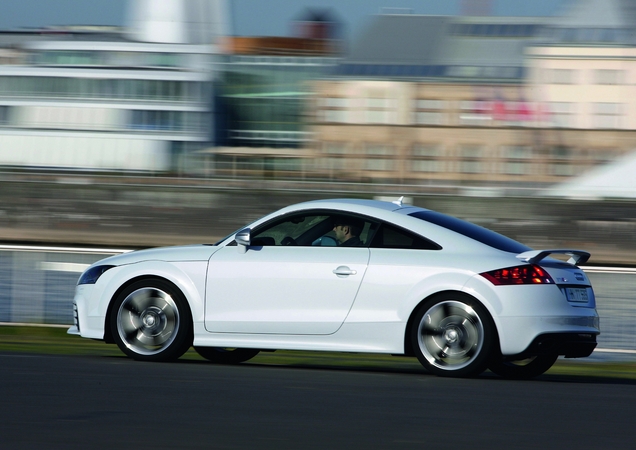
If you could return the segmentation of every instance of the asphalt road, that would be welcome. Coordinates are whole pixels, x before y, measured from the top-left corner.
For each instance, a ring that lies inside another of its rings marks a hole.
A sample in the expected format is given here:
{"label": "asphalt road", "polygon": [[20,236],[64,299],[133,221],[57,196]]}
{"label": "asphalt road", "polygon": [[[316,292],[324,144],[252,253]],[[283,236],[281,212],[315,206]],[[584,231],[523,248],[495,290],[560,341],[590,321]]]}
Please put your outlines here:
{"label": "asphalt road", "polygon": [[602,378],[582,379],[548,374],[531,381],[507,381],[487,374],[477,379],[443,379],[424,373],[377,369],[271,366],[255,364],[220,366],[205,362],[182,360],[175,363],[140,363],[121,357],[84,357],[24,355],[11,353],[0,354],[0,449],[102,449],[163,449],[186,448],[225,449],[400,449],[405,448],[536,449],[622,449],[633,448],[636,407],[636,383]]}

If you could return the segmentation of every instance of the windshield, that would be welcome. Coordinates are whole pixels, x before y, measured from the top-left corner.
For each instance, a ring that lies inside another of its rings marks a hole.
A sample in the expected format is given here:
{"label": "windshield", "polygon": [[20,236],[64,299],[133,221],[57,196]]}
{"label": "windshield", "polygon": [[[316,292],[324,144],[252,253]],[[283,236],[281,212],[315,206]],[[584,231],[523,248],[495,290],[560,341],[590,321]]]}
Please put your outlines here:
{"label": "windshield", "polygon": [[487,245],[496,249],[518,254],[532,249],[512,239],[490,230],[466,221],[434,211],[427,210],[413,213],[409,215],[453,231]]}

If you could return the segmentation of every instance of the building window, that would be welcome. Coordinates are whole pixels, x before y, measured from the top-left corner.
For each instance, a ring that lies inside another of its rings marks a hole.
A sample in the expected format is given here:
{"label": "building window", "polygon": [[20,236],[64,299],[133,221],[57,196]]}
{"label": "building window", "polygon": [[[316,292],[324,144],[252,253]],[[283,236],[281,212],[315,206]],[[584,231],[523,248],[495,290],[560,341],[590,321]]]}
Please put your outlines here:
{"label": "building window", "polygon": [[347,108],[348,106],[348,99],[344,97],[327,97],[322,99],[323,107],[326,108]]}
{"label": "building window", "polygon": [[549,155],[551,159],[549,165],[549,175],[562,177],[571,176],[575,173],[575,167],[573,163],[577,156],[576,151],[573,147],[562,145],[558,145],[550,148]]}
{"label": "building window", "polygon": [[5,125],[9,123],[9,106],[6,106],[0,105],[0,125]]}
{"label": "building window", "polygon": [[345,170],[347,165],[346,166],[347,147],[344,142],[327,142],[323,144],[322,150],[323,152],[323,157],[318,160],[318,166],[319,170],[322,170],[331,174]]}
{"label": "building window", "polygon": [[11,91],[10,85],[11,83],[11,77],[2,76],[1,78],[0,76],[0,96],[5,96],[10,95]]}
{"label": "building window", "polygon": [[552,69],[550,73],[550,82],[553,84],[575,84],[575,70],[569,69]]}
{"label": "building window", "polygon": [[442,125],[446,124],[444,112],[446,106],[446,102],[442,100],[426,99],[417,99],[413,102],[414,104],[413,123],[420,125]]}
{"label": "building window", "polygon": [[345,158],[337,158],[327,157],[319,159],[319,168],[324,171],[331,173],[335,172],[344,171],[346,167],[345,166]]}
{"label": "building window", "polygon": [[365,114],[366,118],[366,123],[373,124],[387,124],[391,123],[395,120],[393,102],[387,98],[371,97],[366,99],[365,107],[366,106]]}
{"label": "building window", "polygon": [[478,145],[463,145],[459,147],[459,172],[467,174],[475,174],[483,172],[483,166],[482,162],[483,154],[483,147]]}
{"label": "building window", "polygon": [[367,98],[366,101],[366,105],[368,109],[383,109],[387,108],[388,102],[386,98]]}
{"label": "building window", "polygon": [[593,115],[593,128],[612,129],[620,128],[621,122],[621,113],[622,111],[621,104],[617,103],[592,103]]}
{"label": "building window", "polygon": [[392,147],[387,145],[374,143],[365,144],[366,157],[363,169],[375,171],[390,171],[394,170],[393,149]]}
{"label": "building window", "polygon": [[[78,98],[96,98],[109,100],[122,99],[142,99],[179,102],[190,101],[204,104],[207,93],[206,84],[176,81],[152,81],[117,79],[100,79],[61,77],[0,77],[0,95],[16,97]],[[186,95],[186,85],[194,90]]]}
{"label": "building window", "polygon": [[624,70],[600,69],[594,70],[594,83],[602,85],[618,85],[624,83]]}
{"label": "building window", "polygon": [[324,144],[324,152],[330,155],[345,155],[346,153],[346,144],[342,142],[329,142]]}
{"label": "building window", "polygon": [[563,177],[568,176],[572,176],[574,171],[572,164],[562,163],[554,163],[550,165],[550,174],[554,176],[559,176]]}
{"label": "building window", "polygon": [[343,97],[327,97],[322,99],[320,103],[319,102],[320,108],[319,119],[325,122],[332,123],[343,123],[347,122],[347,117],[348,99]]}
{"label": "building window", "polygon": [[345,123],[347,120],[347,116],[346,111],[342,110],[322,110],[322,121],[329,123]]}
{"label": "building window", "polygon": [[481,158],[483,155],[483,147],[476,145],[461,145],[460,148],[459,154],[461,158],[465,158],[474,159]]}
{"label": "building window", "polygon": [[501,149],[501,154],[503,162],[502,167],[502,172],[509,175],[526,175],[532,173],[533,164],[532,162],[533,150],[531,146],[510,145],[512,146],[503,146]]}
{"label": "building window", "polygon": [[554,127],[565,128],[569,128],[573,126],[574,110],[574,104],[569,102],[550,102],[549,105],[549,110],[552,124]]}
{"label": "building window", "polygon": [[531,159],[533,155],[532,154],[532,146],[510,145],[512,146],[502,146],[502,157],[508,159]]}
{"label": "building window", "polygon": [[379,159],[375,158],[371,159],[370,158],[365,160],[364,167],[365,170],[374,171],[394,171],[394,161],[391,159]]}
{"label": "building window", "polygon": [[366,144],[365,149],[366,147],[366,154],[369,156],[390,156],[393,152],[392,147],[388,146],[388,145],[372,143],[373,144]]}
{"label": "building window", "polygon": [[427,158],[439,158],[441,155],[441,147],[436,144],[414,144],[412,153],[414,157]]}
{"label": "building window", "polygon": [[132,110],[130,113],[130,121],[127,128],[138,130],[154,131],[200,132],[204,133],[207,126],[208,118],[206,114],[197,112],[164,111],[150,110]]}
{"label": "building window", "polygon": [[445,161],[441,160],[442,156],[441,145],[420,143],[414,145],[412,149],[412,160],[410,165],[412,173],[413,172],[439,173],[444,171]]}
{"label": "building window", "polygon": [[482,166],[480,162],[476,160],[462,160],[459,165],[460,173],[469,174],[477,174],[482,173]]}
{"label": "building window", "polygon": [[435,173],[439,173],[444,171],[444,161],[434,160],[417,160],[413,161],[412,160],[411,169],[412,172]]}
{"label": "building window", "polygon": [[562,145],[558,145],[550,148],[550,157],[554,160],[570,160],[573,156],[574,151],[570,147]]}

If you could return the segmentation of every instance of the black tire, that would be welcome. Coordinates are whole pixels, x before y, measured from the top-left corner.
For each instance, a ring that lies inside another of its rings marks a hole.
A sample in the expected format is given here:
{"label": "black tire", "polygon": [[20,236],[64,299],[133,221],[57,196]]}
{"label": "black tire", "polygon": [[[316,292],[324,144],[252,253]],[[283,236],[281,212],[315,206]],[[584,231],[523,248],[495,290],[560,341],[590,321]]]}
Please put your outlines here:
{"label": "black tire", "polygon": [[260,351],[256,349],[234,348],[204,347],[200,347],[194,347],[196,352],[203,357],[214,363],[223,364],[238,364],[246,361],[256,356]]}
{"label": "black tire", "polygon": [[122,291],[115,300],[110,315],[110,323],[112,335],[119,348],[131,358],[142,361],[168,361],[177,359],[185,353],[192,344],[193,339],[191,314],[187,301],[179,289],[171,283],[163,280],[153,279],[136,281]]}
{"label": "black tire", "polygon": [[489,370],[502,377],[509,379],[527,379],[534,378],[544,373],[551,368],[558,358],[558,355],[539,355],[527,359],[514,361],[507,361],[501,358],[498,358],[490,362]]}
{"label": "black tire", "polygon": [[436,375],[450,377],[464,377],[477,376],[486,370],[494,345],[497,341],[494,323],[485,308],[472,297],[458,293],[449,293],[436,296],[422,305],[416,313],[411,330],[412,346],[419,361],[427,370]]}

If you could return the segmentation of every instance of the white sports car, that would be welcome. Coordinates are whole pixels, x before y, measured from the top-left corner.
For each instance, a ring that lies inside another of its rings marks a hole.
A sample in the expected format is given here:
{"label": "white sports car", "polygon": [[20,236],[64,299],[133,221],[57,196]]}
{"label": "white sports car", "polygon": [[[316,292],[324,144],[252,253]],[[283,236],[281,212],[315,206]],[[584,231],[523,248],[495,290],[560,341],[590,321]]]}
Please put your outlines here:
{"label": "white sports car", "polygon": [[[441,213],[396,202],[361,200],[319,200],[286,207],[262,218],[213,245],[195,245],[141,250],[107,258],[90,266],[79,279],[74,300],[75,322],[69,333],[116,343],[125,354],[137,360],[160,361],[178,358],[192,345],[199,354],[216,363],[242,363],[261,351],[278,349],[382,353],[415,356],[428,371],[441,376],[476,376],[487,369],[508,378],[530,378],[549,370],[558,356],[587,357],[594,350],[599,329],[594,293],[586,274],[576,265],[586,262],[590,253],[569,249],[534,250],[490,230]],[[551,254],[569,254],[569,261],[551,258]]]}

